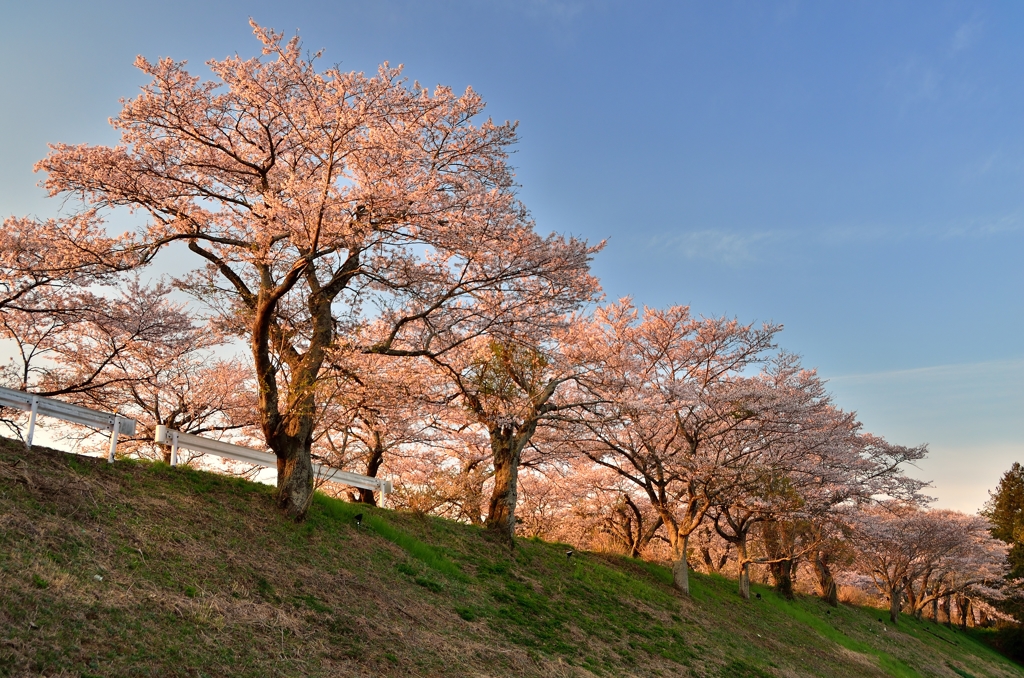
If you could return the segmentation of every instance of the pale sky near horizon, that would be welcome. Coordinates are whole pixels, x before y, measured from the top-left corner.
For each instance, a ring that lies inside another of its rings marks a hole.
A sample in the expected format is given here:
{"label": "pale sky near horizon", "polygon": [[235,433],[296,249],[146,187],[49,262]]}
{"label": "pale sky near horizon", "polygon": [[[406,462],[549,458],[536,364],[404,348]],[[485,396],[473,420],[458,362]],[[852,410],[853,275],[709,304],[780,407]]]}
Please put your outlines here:
{"label": "pale sky near horizon", "polygon": [[325,49],[324,64],[371,71],[382,61],[405,64],[409,79],[479,90],[493,118],[520,120],[521,141],[513,158],[523,198],[543,232],[554,230],[610,242],[594,263],[609,298],[630,295],[643,305],[691,304],[696,313],[784,323],[780,344],[820,370],[841,407],[858,412],[867,429],[901,445],[928,443],[933,453],[913,474],[933,481],[937,505],[974,512],[1011,464],[1024,458],[1024,305],[1024,40],[1024,5],[1012,2],[754,2],[619,2],[611,0],[379,0],[375,2],[19,2],[0,0],[0,215],[56,216],[60,205],[44,198],[31,168],[50,142],[116,143],[106,121],[144,80],[131,66],[135,56],[186,58],[198,74],[205,59],[256,52],[247,17],[290,34],[298,29],[308,50]]}

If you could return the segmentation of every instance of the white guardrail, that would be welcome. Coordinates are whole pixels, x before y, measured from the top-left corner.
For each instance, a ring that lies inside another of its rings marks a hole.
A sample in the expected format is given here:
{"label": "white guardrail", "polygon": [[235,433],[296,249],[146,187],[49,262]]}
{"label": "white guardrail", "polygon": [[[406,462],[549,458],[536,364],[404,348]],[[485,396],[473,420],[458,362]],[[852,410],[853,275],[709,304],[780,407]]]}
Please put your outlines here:
{"label": "white guardrail", "polygon": [[[136,420],[113,413],[106,413],[21,391],[0,387],[0,405],[30,412],[26,446],[31,447],[34,435],[37,416],[42,415],[111,432],[107,462],[114,462],[118,434],[135,435],[137,424]],[[159,424],[156,428],[155,442],[171,446],[171,466],[177,466],[177,449],[182,448],[216,455],[223,458],[272,468],[276,467],[277,459],[273,454],[241,446],[180,432]],[[393,484],[389,481],[339,470],[331,467],[313,464],[313,472],[318,478],[351,486],[388,494],[393,491]]]}
{"label": "white guardrail", "polygon": [[0,405],[30,412],[28,431],[25,444],[31,448],[35,430],[36,418],[40,415],[56,418],[68,422],[111,431],[108,462],[113,462],[119,434],[135,435],[137,422],[135,420],[112,413],[106,413],[21,391],[0,387]]}
{"label": "white guardrail", "polygon": [[[180,432],[162,425],[157,425],[155,435],[155,442],[171,446],[171,465],[176,467],[178,460],[178,449],[183,448],[219,456],[226,459],[263,466],[269,468],[277,468],[277,457],[273,454],[242,446]],[[388,494],[393,491],[393,484],[389,481],[344,471],[327,466],[312,464],[315,477],[329,481]]]}

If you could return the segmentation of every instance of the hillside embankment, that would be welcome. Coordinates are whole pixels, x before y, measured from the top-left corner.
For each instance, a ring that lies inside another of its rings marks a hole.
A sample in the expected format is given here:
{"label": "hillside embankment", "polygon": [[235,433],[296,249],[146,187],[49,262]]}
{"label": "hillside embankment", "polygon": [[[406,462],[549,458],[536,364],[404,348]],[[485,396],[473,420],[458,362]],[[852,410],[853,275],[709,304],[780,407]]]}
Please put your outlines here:
{"label": "hillside embankment", "polygon": [[813,597],[787,601],[756,585],[760,600],[742,601],[730,580],[696,575],[690,599],[674,592],[668,568],[612,556],[567,552],[561,545],[523,539],[511,551],[477,528],[439,519],[349,504],[318,495],[304,524],[289,522],[275,510],[270,487],[214,474],[144,462],[113,463],[0,440],[0,676],[524,676],[553,677],[622,676],[791,677],[1024,676],[1024,670],[979,643],[976,635],[905,617],[897,629],[880,621],[880,611],[844,606],[832,610]]}

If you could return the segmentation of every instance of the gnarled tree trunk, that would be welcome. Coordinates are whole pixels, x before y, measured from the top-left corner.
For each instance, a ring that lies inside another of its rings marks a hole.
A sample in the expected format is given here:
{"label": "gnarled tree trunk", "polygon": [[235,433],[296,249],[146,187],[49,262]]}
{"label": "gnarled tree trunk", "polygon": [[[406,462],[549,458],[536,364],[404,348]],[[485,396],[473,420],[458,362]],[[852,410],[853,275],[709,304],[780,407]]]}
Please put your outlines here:
{"label": "gnarled tree trunk", "polygon": [[[333,318],[330,308],[334,293],[311,294],[307,302],[312,318],[312,331],[304,354],[297,351],[277,322],[276,309],[279,301],[293,286],[304,270],[308,280],[318,288],[313,268],[307,266],[293,269],[275,289],[265,281],[253,303],[255,313],[252,321],[251,347],[253,354],[257,385],[260,423],[268,445],[277,456],[277,504],[288,516],[297,521],[303,520],[312,501],[314,488],[311,454],[314,430],[315,388],[325,357],[325,352],[333,340]],[[275,355],[290,368],[283,399],[278,387],[278,366]],[[201,248],[194,241],[188,245],[193,251],[202,252]],[[348,259],[358,261],[358,253],[352,253]]]}
{"label": "gnarled tree trunk", "polygon": [[515,526],[515,512],[518,495],[518,474],[522,451],[536,430],[537,422],[535,418],[521,425],[518,430],[512,424],[494,425],[490,431],[490,439],[494,470],[494,484],[485,525],[510,544],[514,544]]}
{"label": "gnarled tree trunk", "polygon": [[957,605],[960,617],[960,625],[962,629],[966,629],[971,618],[973,616],[972,605],[970,599],[962,594],[957,595]]}
{"label": "gnarled tree trunk", "polygon": [[[612,537],[620,541],[631,558],[640,558],[642,551],[653,539],[657,531],[663,523],[663,519],[659,517],[651,523],[645,526],[644,514],[628,494],[624,494],[608,522],[613,526],[608,530]],[[614,522],[617,516],[618,521]]]}
{"label": "gnarled tree trunk", "polygon": [[890,619],[893,624],[898,624],[899,616],[902,605],[903,592],[902,587],[897,586],[893,586],[890,592]]}
{"label": "gnarled tree trunk", "polygon": [[783,596],[788,599],[794,598],[793,581],[793,571],[796,564],[794,560],[790,559],[784,559],[769,563],[769,568],[773,581],[775,589]]}
{"label": "gnarled tree trunk", "polygon": [[686,595],[690,595],[688,563],[687,562],[687,554],[689,534],[677,538],[674,554],[675,560],[673,564],[673,582],[676,588]]}
{"label": "gnarled tree trunk", "polygon": [[750,578],[749,574],[750,568],[750,561],[748,556],[747,541],[747,535],[745,531],[737,535],[736,546],[740,567],[740,571],[738,581],[738,587],[739,595],[746,600],[750,600]]}
{"label": "gnarled tree trunk", "polygon": [[820,551],[817,551],[814,556],[813,563],[818,582],[819,596],[832,607],[838,607],[838,594],[836,582],[827,561],[827,556]]}
{"label": "gnarled tree trunk", "polygon": [[508,541],[512,542],[515,526],[515,510],[518,495],[517,488],[519,458],[510,439],[498,439],[493,434],[491,438],[494,457],[494,486],[488,508],[486,526],[500,534]]}
{"label": "gnarled tree trunk", "polygon": [[312,501],[314,491],[312,465],[310,454],[311,436],[304,440],[291,437],[280,436],[284,439],[284,445],[280,442],[272,446],[276,453],[278,474],[277,505],[290,517],[298,521],[303,519]]}
{"label": "gnarled tree trunk", "polygon": [[789,599],[793,599],[793,571],[796,565],[796,561],[792,556],[792,549],[790,544],[791,536],[789,529],[791,525],[772,520],[763,523],[762,532],[765,547],[770,559],[768,566],[775,588],[780,594]]}
{"label": "gnarled tree trunk", "polygon": [[[369,477],[375,478],[382,464],[384,456],[384,449],[383,438],[380,431],[374,430],[373,435],[373,445],[367,454],[366,475]],[[360,487],[359,492],[358,502],[366,504],[376,505],[377,501],[373,490]]]}

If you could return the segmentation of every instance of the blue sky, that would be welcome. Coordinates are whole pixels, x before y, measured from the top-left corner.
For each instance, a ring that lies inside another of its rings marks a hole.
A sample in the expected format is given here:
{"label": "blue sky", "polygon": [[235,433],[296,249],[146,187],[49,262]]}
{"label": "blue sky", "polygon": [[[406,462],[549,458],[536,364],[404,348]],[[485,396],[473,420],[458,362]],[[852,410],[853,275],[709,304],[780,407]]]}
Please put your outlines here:
{"label": "blue sky", "polygon": [[354,70],[372,70],[383,60],[405,64],[409,79],[461,89],[470,84],[486,98],[493,118],[520,120],[521,141],[514,158],[523,197],[542,231],[558,230],[610,242],[594,264],[610,298],[628,295],[650,305],[690,303],[696,312],[784,323],[781,343],[826,376],[840,406],[858,412],[868,429],[901,444],[930,443],[933,453],[917,473],[935,481],[939,505],[974,511],[1010,464],[1024,456],[1024,265],[1024,5],[1012,2],[650,2],[507,0],[331,2],[0,2],[0,214],[55,215],[59,206],[45,199],[30,168],[52,142],[114,143],[107,120],[143,81],[131,64],[136,54],[187,59],[199,73],[206,58],[256,52],[247,17],[289,33],[298,29],[307,49],[325,49],[324,61]]}

